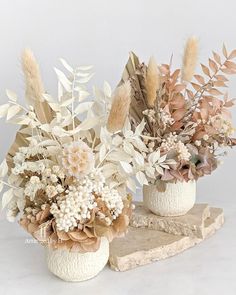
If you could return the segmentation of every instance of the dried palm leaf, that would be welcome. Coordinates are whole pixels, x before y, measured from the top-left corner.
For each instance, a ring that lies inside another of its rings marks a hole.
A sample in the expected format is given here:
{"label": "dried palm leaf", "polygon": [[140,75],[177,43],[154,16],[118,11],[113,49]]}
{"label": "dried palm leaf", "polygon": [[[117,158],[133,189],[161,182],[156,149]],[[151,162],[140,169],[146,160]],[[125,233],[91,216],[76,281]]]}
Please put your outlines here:
{"label": "dried palm leaf", "polygon": [[[129,59],[125,67],[120,84],[124,83],[124,82],[129,80],[130,81],[132,90],[131,95],[131,100],[130,109],[129,113],[131,118],[132,119],[138,124],[142,121],[144,114],[143,116],[143,111],[145,111],[148,107],[146,96],[146,89],[144,76],[144,72],[146,72],[146,68],[144,64],[140,64],[138,57],[132,52],[131,51]],[[146,128],[149,133],[151,128],[151,127],[147,123]]]}

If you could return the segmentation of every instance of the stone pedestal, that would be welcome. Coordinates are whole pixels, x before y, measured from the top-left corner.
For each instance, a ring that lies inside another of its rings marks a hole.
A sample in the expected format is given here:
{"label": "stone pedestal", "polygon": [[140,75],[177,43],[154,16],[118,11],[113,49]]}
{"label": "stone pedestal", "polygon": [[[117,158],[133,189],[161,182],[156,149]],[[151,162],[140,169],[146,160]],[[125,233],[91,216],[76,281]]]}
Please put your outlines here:
{"label": "stone pedestal", "polygon": [[117,271],[125,271],[146,264],[173,256],[201,242],[213,234],[222,226],[224,219],[223,210],[218,208],[212,208],[205,204],[196,204],[193,209],[189,211],[187,215],[176,217],[161,217],[151,213],[151,212],[143,207],[142,203],[136,203],[136,208],[131,219],[131,221],[128,233],[124,238],[116,239],[110,244],[110,256],[109,260],[111,268]]}

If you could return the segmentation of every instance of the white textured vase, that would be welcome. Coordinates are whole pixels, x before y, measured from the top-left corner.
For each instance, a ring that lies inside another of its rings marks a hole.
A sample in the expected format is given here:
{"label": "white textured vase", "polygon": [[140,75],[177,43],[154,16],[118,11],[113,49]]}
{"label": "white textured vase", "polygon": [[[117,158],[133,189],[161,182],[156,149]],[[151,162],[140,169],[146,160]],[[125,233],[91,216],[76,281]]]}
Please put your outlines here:
{"label": "white textured vase", "polygon": [[176,183],[166,183],[166,190],[160,193],[155,185],[143,185],[143,198],[145,207],[154,213],[161,216],[180,216],[185,214],[194,206],[196,198],[196,181],[192,181],[184,182],[177,181]]}
{"label": "white textured vase", "polygon": [[49,269],[53,274],[66,281],[77,282],[86,280],[90,279],[94,277],[103,269],[107,262],[109,257],[109,243],[106,238],[102,238],[101,243],[99,249],[95,252],[80,253],[78,252],[71,252],[67,250],[58,249],[54,250],[50,248],[46,248],[46,254],[47,264]]}

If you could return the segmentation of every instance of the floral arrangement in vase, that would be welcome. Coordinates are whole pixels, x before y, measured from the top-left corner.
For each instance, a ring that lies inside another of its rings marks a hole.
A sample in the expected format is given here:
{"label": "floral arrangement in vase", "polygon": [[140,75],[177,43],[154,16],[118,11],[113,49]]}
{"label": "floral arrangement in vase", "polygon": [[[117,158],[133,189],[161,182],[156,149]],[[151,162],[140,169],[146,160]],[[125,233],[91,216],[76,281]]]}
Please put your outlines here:
{"label": "floral arrangement in vase", "polygon": [[61,59],[62,64],[69,75],[55,68],[58,79],[58,97],[54,98],[45,92],[41,78],[38,65],[31,51],[25,50],[22,57],[22,63],[26,85],[26,106],[21,105],[15,93],[7,89],[8,102],[0,106],[0,117],[5,117],[7,121],[20,126],[14,143],[11,147],[6,158],[0,166],[0,189],[8,187],[2,198],[2,208],[7,210],[7,217],[11,222],[17,217],[20,225],[46,248],[48,268],[56,275],[65,280],[72,281],[81,281],[95,276],[106,264],[109,256],[109,242],[115,237],[124,235],[127,230],[132,209],[131,196],[126,194],[126,186],[135,188],[129,168],[131,157],[123,149],[123,145],[131,142],[142,142],[138,133],[131,132],[122,133],[122,128],[126,129],[129,104],[123,107],[123,116],[118,118],[113,112],[115,106],[120,100],[120,96],[130,98],[130,84],[126,83],[117,89],[112,102],[110,85],[105,81],[103,91],[94,87],[94,101],[86,100],[89,95],[85,85],[93,75],[90,71],[91,67],[80,67],[72,68],[65,60]]}
{"label": "floral arrangement in vase", "polygon": [[208,65],[201,64],[202,74],[194,74],[198,53],[198,41],[195,37],[191,37],[187,41],[183,57],[182,69],[172,69],[172,57],[169,64],[162,64],[158,66],[153,57],[150,58],[148,65],[139,62],[138,58],[132,52],[123,74],[122,83],[129,80],[132,88],[130,112],[129,113],[133,131],[142,121],[145,126],[142,132],[142,138],[146,149],[139,149],[139,163],[136,167],[139,182],[143,185],[144,203],[150,210],[159,215],[183,215],[194,205],[195,201],[196,180],[200,177],[210,174],[215,170],[220,162],[220,157],[226,153],[222,150],[228,147],[232,147],[236,144],[236,140],[232,136],[234,129],[232,125],[230,109],[234,104],[234,99],[230,99],[223,88],[227,88],[228,76],[236,73],[236,63],[232,62],[236,55],[236,49],[229,53],[224,45],[221,55],[213,51],[213,57],[209,59]]}

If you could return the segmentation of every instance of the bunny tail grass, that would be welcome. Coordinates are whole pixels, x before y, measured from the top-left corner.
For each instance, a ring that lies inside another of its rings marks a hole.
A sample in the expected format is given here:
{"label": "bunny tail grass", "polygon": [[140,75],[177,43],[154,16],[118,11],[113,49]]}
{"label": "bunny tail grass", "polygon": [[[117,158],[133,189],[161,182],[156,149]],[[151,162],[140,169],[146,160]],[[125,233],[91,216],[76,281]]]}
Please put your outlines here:
{"label": "bunny tail grass", "polygon": [[131,88],[130,83],[131,82],[127,81],[120,86],[116,89],[113,99],[112,105],[108,119],[107,125],[107,129],[111,132],[113,133],[117,131],[122,129],[124,125],[129,112],[129,110],[131,99]]}
{"label": "bunny tail grass", "polygon": [[198,55],[198,40],[196,37],[192,36],[187,40],[184,52],[182,68],[181,72],[182,76],[182,81],[186,82],[190,82],[192,80],[194,73],[197,61]]}
{"label": "bunny tail grass", "polygon": [[160,74],[155,60],[154,57],[151,57],[148,64],[146,75],[146,84],[147,98],[147,102],[149,107],[153,107],[155,103],[157,96],[157,91],[159,90],[160,86]]}

